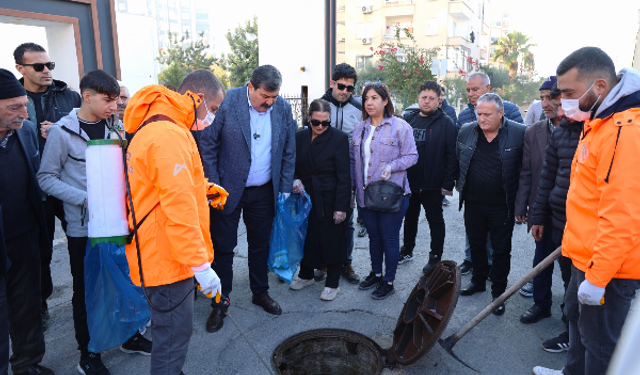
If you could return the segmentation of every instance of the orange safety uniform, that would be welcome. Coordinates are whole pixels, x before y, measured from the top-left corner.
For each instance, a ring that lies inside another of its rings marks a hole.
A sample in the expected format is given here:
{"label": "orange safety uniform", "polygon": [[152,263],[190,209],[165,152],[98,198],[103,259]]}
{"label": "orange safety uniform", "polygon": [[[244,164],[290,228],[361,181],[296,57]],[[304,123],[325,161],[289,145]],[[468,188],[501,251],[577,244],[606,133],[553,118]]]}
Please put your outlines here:
{"label": "orange safety uniform", "polygon": [[[181,95],[159,85],[150,85],[139,90],[130,100],[124,116],[125,131],[136,134],[128,149],[128,173],[136,219],[139,223],[149,213],[145,221],[139,225],[138,231],[144,281],[147,287],[171,284],[195,276],[191,268],[213,260],[213,248],[209,232],[209,208],[206,194],[207,184],[198,150],[190,129],[195,119],[195,108],[200,105],[201,98],[189,92]],[[140,286],[137,251],[135,241],[125,247],[132,281]],[[161,114],[174,121],[156,121],[139,128],[149,118]],[[129,213],[129,228],[133,229],[132,217]]]}
{"label": "orange safety uniform", "polygon": [[635,107],[601,118],[585,121],[583,138],[578,145],[572,166],[571,181],[566,204],[567,222],[562,243],[563,255],[572,259],[574,266],[584,272],[591,283],[599,287],[606,287],[612,278],[627,279],[640,279],[640,183],[638,155],[640,151],[640,108]]}

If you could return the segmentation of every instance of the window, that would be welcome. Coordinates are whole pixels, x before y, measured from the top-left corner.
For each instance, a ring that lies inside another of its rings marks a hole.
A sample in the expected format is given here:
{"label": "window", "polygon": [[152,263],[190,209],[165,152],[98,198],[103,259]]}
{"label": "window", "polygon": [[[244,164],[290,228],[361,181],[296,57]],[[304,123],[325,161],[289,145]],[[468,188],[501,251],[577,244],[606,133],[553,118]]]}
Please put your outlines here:
{"label": "window", "polygon": [[493,20],[491,24],[493,25],[491,26],[498,27],[502,27],[502,23],[501,20],[497,19],[499,20]]}
{"label": "window", "polygon": [[185,20],[189,20],[190,18],[190,13],[186,12],[182,12],[182,19]]}
{"label": "window", "polygon": [[438,19],[436,18],[430,18],[426,20],[427,29],[426,27],[426,35],[437,35],[438,33]]}
{"label": "window", "polygon": [[372,56],[357,56],[356,59],[356,69],[364,69],[366,65],[372,63]]}
{"label": "window", "polygon": [[127,4],[126,0],[119,0],[118,3],[118,11],[123,12],[127,12]]}
{"label": "window", "polygon": [[209,19],[209,14],[207,13],[196,13],[195,16],[196,20],[203,20],[208,21]]}
{"label": "window", "polygon": [[361,24],[357,24],[356,31],[356,37],[359,39],[367,38],[371,38],[374,37],[374,28],[375,24],[373,23],[359,23]]}

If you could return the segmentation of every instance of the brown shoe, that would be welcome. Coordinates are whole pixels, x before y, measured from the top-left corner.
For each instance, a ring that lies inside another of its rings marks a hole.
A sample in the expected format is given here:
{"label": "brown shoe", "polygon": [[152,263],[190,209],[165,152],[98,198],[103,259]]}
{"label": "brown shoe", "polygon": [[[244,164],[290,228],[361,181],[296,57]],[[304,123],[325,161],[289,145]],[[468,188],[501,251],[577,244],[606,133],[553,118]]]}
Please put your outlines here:
{"label": "brown shoe", "polygon": [[222,328],[223,324],[223,320],[225,316],[219,308],[214,307],[211,313],[206,322],[206,328],[207,332],[213,333],[218,331]]}
{"label": "brown shoe", "polygon": [[260,306],[268,313],[274,315],[282,315],[282,310],[278,303],[271,298],[268,294],[269,293],[265,293],[260,295],[253,294],[252,301],[253,304]]}
{"label": "brown shoe", "polygon": [[351,264],[352,263],[350,263],[342,267],[342,276],[351,284],[359,284],[360,282],[360,278],[356,273]]}

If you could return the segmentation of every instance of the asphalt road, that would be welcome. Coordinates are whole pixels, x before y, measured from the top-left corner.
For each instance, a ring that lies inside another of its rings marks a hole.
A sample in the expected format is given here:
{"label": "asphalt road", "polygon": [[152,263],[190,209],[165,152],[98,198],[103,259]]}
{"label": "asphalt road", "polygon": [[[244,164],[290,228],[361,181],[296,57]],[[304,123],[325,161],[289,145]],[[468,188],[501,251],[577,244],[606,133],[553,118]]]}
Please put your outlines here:
{"label": "asphalt road", "polygon": [[[430,235],[426,220],[422,214],[414,261],[399,265],[394,294],[384,301],[372,300],[369,291],[362,291],[342,280],[337,299],[329,303],[318,299],[325,284],[319,283],[299,291],[293,291],[270,274],[270,295],[282,306],[283,314],[275,318],[251,303],[247,266],[247,243],[243,228],[239,233],[239,244],[234,265],[234,288],[230,313],[250,342],[250,346],[228,317],[221,331],[211,334],[205,331],[205,322],[211,310],[206,298],[199,298],[195,303],[194,329],[184,370],[185,374],[270,374],[261,361],[270,366],[274,349],[286,338],[300,332],[317,328],[337,328],[353,330],[374,339],[383,346],[389,346],[395,325],[404,303],[422,273],[422,268],[427,261]],[[522,324],[518,317],[534,303],[516,293],[506,304],[506,313],[500,317],[491,315],[458,343],[454,350],[459,357],[485,374],[531,374],[532,367],[539,365],[560,369],[567,355],[546,353],[541,348],[541,342],[560,333],[564,329],[559,308],[563,294],[563,290],[558,266],[554,270],[553,290],[554,304],[552,317],[531,325]],[[42,364],[54,370],[58,374],[74,374],[79,357],[74,336],[71,302],[72,290],[66,243],[62,234],[58,232],[53,259],[54,292],[49,302],[52,317],[45,335],[47,348]],[[388,374],[475,374],[447,354],[440,346],[436,346],[414,365],[383,371]],[[513,238],[512,261],[509,286],[531,269],[535,243],[524,225],[516,225]],[[455,194],[451,206],[444,208],[447,231],[443,258],[461,262],[463,258],[464,234],[462,213],[457,210],[458,198]],[[103,360],[113,375],[149,374],[149,357],[127,354],[116,349],[103,353]],[[453,333],[490,303],[490,292],[459,298],[454,314],[445,332],[444,337]],[[368,238],[356,238],[353,266],[361,276],[366,276],[370,269]],[[462,287],[470,281],[470,275],[462,276]]]}

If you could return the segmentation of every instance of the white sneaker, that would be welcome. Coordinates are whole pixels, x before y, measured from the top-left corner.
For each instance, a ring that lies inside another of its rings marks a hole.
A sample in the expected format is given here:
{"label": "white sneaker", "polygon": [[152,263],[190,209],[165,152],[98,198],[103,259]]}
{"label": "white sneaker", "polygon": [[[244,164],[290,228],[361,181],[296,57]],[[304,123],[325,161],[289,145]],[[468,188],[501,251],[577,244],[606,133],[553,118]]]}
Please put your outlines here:
{"label": "white sneaker", "polygon": [[290,289],[295,290],[299,290],[311,285],[315,284],[315,280],[312,278],[308,280],[299,278],[296,278],[289,286]]}
{"label": "white sneaker", "polygon": [[533,368],[533,374],[536,375],[563,375],[563,371],[561,370],[556,370],[543,367],[539,366],[537,366]]}
{"label": "white sneaker", "polygon": [[335,299],[339,291],[339,287],[337,288],[333,288],[325,287],[320,296],[320,299],[324,301],[331,301]]}

